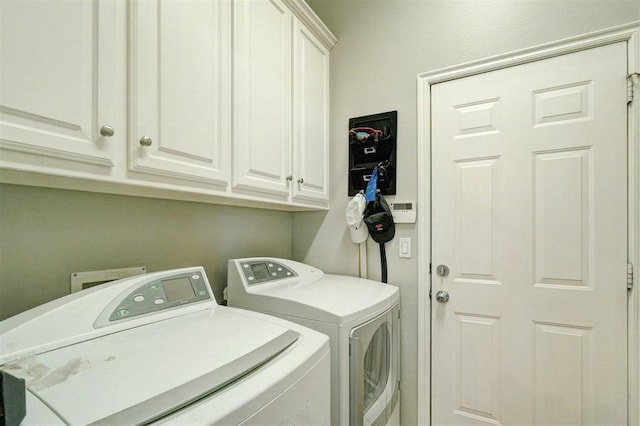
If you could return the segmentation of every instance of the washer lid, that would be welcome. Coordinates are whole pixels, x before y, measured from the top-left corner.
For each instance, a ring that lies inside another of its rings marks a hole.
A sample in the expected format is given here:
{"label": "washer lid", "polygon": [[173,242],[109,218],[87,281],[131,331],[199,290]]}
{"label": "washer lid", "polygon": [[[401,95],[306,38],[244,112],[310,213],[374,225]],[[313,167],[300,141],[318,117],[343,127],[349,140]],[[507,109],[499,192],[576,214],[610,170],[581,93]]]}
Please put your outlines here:
{"label": "washer lid", "polygon": [[22,359],[2,367],[12,374],[26,380],[28,389],[56,411],[70,424],[128,424],[145,423],[173,412],[247,374],[274,357],[296,341],[299,334],[284,327],[255,318],[236,310],[219,307],[214,310],[205,310],[137,327]]}
{"label": "washer lid", "polygon": [[[373,313],[383,311],[399,301],[399,289],[395,286],[361,278],[337,275],[325,274],[319,279],[312,281],[300,280],[296,283],[291,283],[296,279],[291,279],[279,285],[275,283],[271,285],[267,284],[257,285],[249,290],[246,298],[240,302],[243,306],[247,303],[251,309],[334,323],[341,325],[363,318]],[[238,304],[230,298],[230,302],[237,306]]]}

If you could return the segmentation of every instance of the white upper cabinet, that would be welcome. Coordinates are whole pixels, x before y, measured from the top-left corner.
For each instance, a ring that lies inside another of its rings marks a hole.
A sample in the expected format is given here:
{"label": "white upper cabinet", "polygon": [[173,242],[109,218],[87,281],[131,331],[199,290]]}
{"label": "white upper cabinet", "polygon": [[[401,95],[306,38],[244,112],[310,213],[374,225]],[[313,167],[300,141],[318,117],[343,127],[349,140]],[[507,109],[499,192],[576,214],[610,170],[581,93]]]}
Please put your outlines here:
{"label": "white upper cabinet", "polygon": [[190,0],[146,0],[131,2],[130,122],[129,161],[131,170],[161,176],[166,178],[223,186],[228,185],[230,169],[231,113],[231,0]]}
{"label": "white upper cabinet", "polygon": [[3,0],[0,4],[0,166],[7,169],[35,171],[41,173],[75,176],[82,173],[111,175],[118,161],[116,153],[126,139],[124,101],[124,15],[120,15],[121,3],[109,1],[81,1],[53,0],[36,2],[15,0]]}
{"label": "white upper cabinet", "polygon": [[300,202],[311,201],[328,201],[329,119],[329,51],[297,18],[294,22],[294,39],[293,132],[293,199]]}
{"label": "white upper cabinet", "polygon": [[0,182],[292,210],[328,208],[328,121],[329,51],[337,41],[303,0],[48,0],[44,1],[0,0]]}
{"label": "white upper cabinet", "polygon": [[254,190],[287,198],[290,192],[289,185],[291,178],[291,98],[292,88],[291,65],[291,32],[292,13],[281,0],[235,0],[234,21],[234,72],[235,88],[234,111],[234,177],[233,184],[235,188]]}
{"label": "white upper cabinet", "polygon": [[326,207],[328,203],[328,166],[329,50],[335,43],[335,39],[304,2],[292,0],[235,0],[234,75],[235,83],[234,112],[234,165],[233,184],[234,190],[260,193],[277,200],[285,200],[293,204]]}

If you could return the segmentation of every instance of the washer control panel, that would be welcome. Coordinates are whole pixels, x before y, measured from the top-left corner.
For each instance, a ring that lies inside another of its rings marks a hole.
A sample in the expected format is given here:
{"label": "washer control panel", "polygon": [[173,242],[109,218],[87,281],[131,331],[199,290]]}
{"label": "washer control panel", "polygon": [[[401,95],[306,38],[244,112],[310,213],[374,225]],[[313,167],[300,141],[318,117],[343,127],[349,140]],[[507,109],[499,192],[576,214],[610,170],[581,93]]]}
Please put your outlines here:
{"label": "washer control panel", "polygon": [[269,261],[254,261],[242,262],[241,267],[246,282],[250,285],[297,276],[298,274],[294,271],[280,263]]}
{"label": "washer control panel", "polygon": [[130,292],[121,300],[109,316],[110,322],[171,308],[194,302],[209,300],[211,297],[207,288],[206,280],[199,271],[194,271],[147,280]]}

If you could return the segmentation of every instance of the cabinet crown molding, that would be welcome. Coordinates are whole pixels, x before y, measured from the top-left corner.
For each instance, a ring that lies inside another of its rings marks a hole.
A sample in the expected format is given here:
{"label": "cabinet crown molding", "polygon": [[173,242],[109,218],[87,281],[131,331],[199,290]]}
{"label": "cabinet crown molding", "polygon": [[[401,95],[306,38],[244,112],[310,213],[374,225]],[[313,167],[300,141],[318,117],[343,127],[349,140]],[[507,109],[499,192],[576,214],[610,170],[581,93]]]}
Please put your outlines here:
{"label": "cabinet crown molding", "polygon": [[291,10],[296,17],[306,25],[309,29],[323,44],[330,51],[336,43],[337,39],[311,8],[304,0],[282,0]]}

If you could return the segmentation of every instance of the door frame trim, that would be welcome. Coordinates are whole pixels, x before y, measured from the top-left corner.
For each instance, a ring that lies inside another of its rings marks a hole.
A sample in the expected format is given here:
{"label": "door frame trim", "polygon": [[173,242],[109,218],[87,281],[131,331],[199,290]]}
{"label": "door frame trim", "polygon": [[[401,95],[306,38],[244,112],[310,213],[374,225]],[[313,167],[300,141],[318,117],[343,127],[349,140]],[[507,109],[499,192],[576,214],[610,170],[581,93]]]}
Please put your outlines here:
{"label": "door frame trim", "polygon": [[[431,243],[431,86],[438,83],[522,64],[572,53],[619,42],[627,42],[628,74],[640,72],[640,21],[483,59],[419,74],[417,78],[418,196],[418,210],[429,213],[417,217],[418,262],[418,424],[429,425],[431,417],[431,355],[430,351],[431,329],[430,273]],[[636,79],[634,100],[628,107],[628,176],[629,180],[628,197],[628,261],[635,266],[636,271],[640,270],[640,85]],[[628,296],[628,425],[640,424],[640,302],[640,274],[636,272],[634,286]]]}

